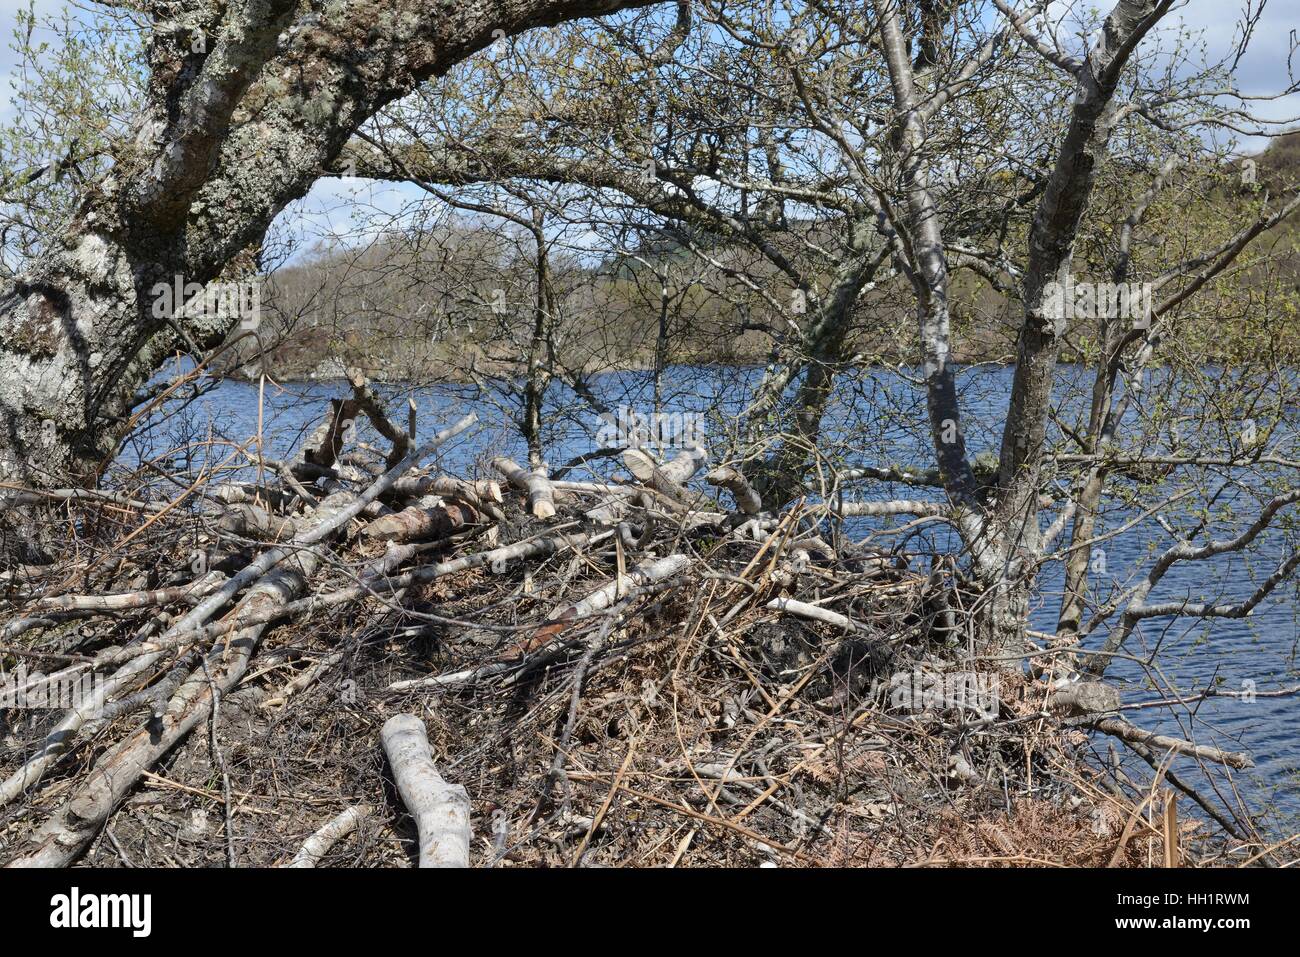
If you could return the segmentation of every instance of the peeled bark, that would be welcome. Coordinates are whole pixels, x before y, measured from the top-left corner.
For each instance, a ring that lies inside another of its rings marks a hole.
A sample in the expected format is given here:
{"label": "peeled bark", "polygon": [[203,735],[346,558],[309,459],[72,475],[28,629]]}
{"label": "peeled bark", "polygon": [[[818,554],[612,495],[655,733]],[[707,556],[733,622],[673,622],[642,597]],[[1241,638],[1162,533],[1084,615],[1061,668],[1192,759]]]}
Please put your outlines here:
{"label": "peeled bark", "polygon": [[419,867],[424,868],[464,868],[469,866],[469,851],[472,838],[469,798],[464,786],[448,784],[436,770],[424,725],[414,714],[398,714],[387,720],[381,731],[381,740],[400,794],[416,823],[419,836]]}

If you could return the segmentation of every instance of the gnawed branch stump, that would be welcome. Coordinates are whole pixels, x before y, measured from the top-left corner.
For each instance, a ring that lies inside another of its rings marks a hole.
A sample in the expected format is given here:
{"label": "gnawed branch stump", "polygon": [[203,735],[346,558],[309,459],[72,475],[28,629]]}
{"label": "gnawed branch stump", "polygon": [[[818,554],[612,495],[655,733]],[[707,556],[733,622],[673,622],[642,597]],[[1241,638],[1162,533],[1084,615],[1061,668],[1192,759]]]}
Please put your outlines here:
{"label": "gnawed branch stump", "polygon": [[527,471],[506,457],[494,457],[491,462],[492,466],[504,475],[513,487],[526,493],[530,512],[537,518],[545,519],[553,517],[556,513],[553,487],[549,479],[541,473]]}
{"label": "gnawed branch stump", "polygon": [[706,473],[705,481],[714,486],[723,488],[730,492],[738,510],[746,515],[758,515],[762,510],[761,496],[737,469],[727,466],[723,466]]}
{"label": "gnawed branch stump", "polygon": [[413,714],[398,714],[387,720],[381,731],[381,742],[390,764],[400,795],[415,821],[419,838],[419,867],[424,868],[469,867],[469,847],[472,839],[469,798],[464,786],[448,784],[437,772],[424,724]]}

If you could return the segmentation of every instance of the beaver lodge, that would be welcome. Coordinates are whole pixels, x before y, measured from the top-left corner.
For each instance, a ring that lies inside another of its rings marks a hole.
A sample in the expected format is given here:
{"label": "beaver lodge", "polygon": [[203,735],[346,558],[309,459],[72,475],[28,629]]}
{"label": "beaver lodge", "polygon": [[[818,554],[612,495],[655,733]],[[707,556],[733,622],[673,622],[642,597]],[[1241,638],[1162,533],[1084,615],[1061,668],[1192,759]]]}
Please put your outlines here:
{"label": "beaver lodge", "polygon": [[[34,535],[61,541],[58,561],[4,572],[0,652],[10,697],[0,715],[0,855],[10,865],[260,865],[689,866],[1237,864],[1286,856],[1169,771],[1172,755],[1242,768],[1247,757],[1150,733],[1120,715],[1118,697],[1101,682],[1050,683],[974,655],[957,613],[973,598],[959,571],[850,541],[832,505],[803,499],[766,513],[740,473],[719,468],[693,484],[701,459],[691,448],[664,462],[629,449],[621,476],[593,482],[549,478],[500,457],[480,462],[477,479],[424,468],[431,452],[471,424],[468,416],[426,440],[390,419],[366,383],[355,381],[353,398],[333,403],[295,461],[274,461],[237,448],[258,474],[238,483],[202,473],[196,482],[143,466],[114,491],[10,492],[6,506],[29,510]],[[1108,759],[1105,742],[1119,738],[1154,766],[1146,779]],[[348,422],[365,414],[388,447],[358,443]],[[15,707],[43,693],[47,707]]]}

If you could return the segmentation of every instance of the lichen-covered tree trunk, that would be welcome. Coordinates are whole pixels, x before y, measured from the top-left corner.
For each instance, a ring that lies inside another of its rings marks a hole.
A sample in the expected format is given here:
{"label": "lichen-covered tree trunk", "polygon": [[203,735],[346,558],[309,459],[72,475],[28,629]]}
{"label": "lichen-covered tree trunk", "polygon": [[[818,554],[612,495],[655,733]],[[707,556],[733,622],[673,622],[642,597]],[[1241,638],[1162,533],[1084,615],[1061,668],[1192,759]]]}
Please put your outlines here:
{"label": "lichen-covered tree trunk", "polygon": [[69,236],[69,246],[32,271],[4,301],[0,319],[0,481],[39,485],[85,480],[112,450],[112,442],[129,410],[131,392],[156,357],[148,347],[156,330],[140,318],[135,265],[125,250],[112,239],[90,231]]}
{"label": "lichen-covered tree trunk", "polygon": [[125,432],[134,393],[175,345],[210,347],[228,334],[238,316],[176,317],[157,307],[152,291],[157,283],[207,284],[229,270],[247,269],[271,221],[289,202],[304,195],[353,134],[376,110],[498,39],[537,26],[648,4],[654,0],[349,0],[326,4],[305,0],[188,1],[159,21],[149,44],[147,99],[133,141],[123,146],[109,175],[89,188],[73,220],[43,259],[32,264],[0,306],[0,482],[45,485],[92,481]]}

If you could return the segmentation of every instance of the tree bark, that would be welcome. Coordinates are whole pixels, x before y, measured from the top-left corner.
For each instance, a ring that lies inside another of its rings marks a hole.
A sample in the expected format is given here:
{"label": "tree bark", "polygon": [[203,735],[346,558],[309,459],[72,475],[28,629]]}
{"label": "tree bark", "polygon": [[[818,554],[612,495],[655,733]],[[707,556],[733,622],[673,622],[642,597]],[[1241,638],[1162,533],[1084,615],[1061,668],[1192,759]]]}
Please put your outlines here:
{"label": "tree bark", "polygon": [[419,867],[424,868],[465,868],[469,866],[469,855],[472,838],[470,819],[470,801],[465,787],[447,783],[437,771],[423,722],[413,714],[398,714],[388,719],[381,730],[381,740],[400,794],[416,823],[419,837]]}

